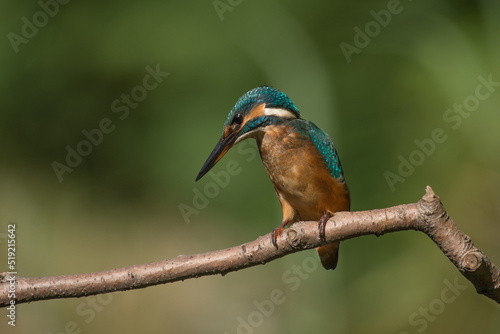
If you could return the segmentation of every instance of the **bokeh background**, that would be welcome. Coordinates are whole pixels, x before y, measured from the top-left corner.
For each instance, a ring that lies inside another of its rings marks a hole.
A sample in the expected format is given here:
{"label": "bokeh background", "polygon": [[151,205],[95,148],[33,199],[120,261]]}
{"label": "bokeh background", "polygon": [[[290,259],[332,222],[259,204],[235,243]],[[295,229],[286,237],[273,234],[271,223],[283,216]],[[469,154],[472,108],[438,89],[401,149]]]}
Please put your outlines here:
{"label": "bokeh background", "polygon": [[[480,76],[500,82],[500,3],[494,0],[468,1],[265,1],[72,1],[50,9],[54,15],[44,22],[40,3],[4,1],[1,5],[0,31],[4,34],[0,55],[0,211],[1,271],[6,271],[6,224],[16,222],[18,274],[30,277],[91,272],[230,247],[271,232],[281,221],[281,208],[252,141],[233,148],[213,170],[217,174],[236,162],[240,171],[222,187],[214,188],[210,174],[197,183],[193,180],[220,136],[225,117],[238,98],[249,89],[266,83],[288,93],[304,116],[328,132],[339,151],[352,196],[352,210],[374,209],[418,201],[427,185],[432,186],[455,221],[492,260],[500,265],[500,185],[499,124],[500,86],[454,128],[442,118],[448,109],[474,95]],[[9,327],[3,309],[0,324],[1,333],[344,333],[499,333],[500,307],[477,293],[425,234],[405,232],[376,237],[366,236],[343,243],[338,269],[330,273],[318,267],[314,250],[291,255],[266,265],[228,274],[90,298],[55,300],[18,305],[16,328]],[[109,119],[114,127],[71,172],[63,173],[61,182],[52,168],[54,161],[65,164],[68,146],[74,149],[85,137],[82,131],[98,128],[102,119]],[[409,175],[390,188],[385,173],[397,173],[401,155],[405,160],[418,149],[414,141],[428,139],[435,128],[442,128],[446,137]],[[139,93],[148,67],[170,73],[125,115],[110,106],[124,94]],[[399,10],[384,27],[372,30],[370,40],[347,60],[340,47],[342,42],[355,46],[356,27],[364,31],[376,14],[393,6]],[[23,35],[24,16],[31,23],[34,14],[40,26],[35,34],[14,48],[8,34]],[[277,289],[285,298],[266,314],[257,314],[258,306]],[[452,301],[446,304],[440,299],[448,284],[461,286]],[[212,197],[194,203],[196,193],[207,193]],[[190,214],[181,214],[189,206]]]}

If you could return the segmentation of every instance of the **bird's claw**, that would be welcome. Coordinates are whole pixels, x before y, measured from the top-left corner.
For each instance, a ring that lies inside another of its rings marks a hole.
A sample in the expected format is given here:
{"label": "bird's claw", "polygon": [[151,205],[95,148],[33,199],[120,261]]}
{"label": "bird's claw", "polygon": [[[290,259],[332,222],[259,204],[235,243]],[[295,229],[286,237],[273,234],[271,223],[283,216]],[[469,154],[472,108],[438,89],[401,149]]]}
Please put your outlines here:
{"label": "bird's claw", "polygon": [[277,239],[281,234],[281,233],[284,229],[284,228],[280,226],[276,228],[275,228],[272,233],[272,242],[275,248],[278,249],[277,240]]}
{"label": "bird's claw", "polygon": [[331,212],[326,211],[321,218],[318,224],[319,232],[319,234],[321,242],[326,243],[326,238],[325,234],[326,232],[326,225],[329,219],[333,216]]}

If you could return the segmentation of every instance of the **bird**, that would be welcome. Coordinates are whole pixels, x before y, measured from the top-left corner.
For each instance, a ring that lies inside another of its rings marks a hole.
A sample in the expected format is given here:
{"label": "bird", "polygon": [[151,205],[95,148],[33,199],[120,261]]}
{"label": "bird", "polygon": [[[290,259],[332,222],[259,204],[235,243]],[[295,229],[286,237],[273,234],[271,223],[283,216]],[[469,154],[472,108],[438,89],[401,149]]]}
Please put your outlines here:
{"label": "bird", "polygon": [[327,133],[313,123],[302,118],[298,109],[286,94],[270,86],[260,86],[249,91],[239,98],[229,113],[224,123],[222,136],[202,167],[195,181],[199,180],[235,145],[246,139],[252,138],[256,141],[264,167],[274,187],[282,208],[283,216],[281,224],[272,231],[271,236],[272,244],[278,249],[277,239],[288,225],[298,221],[318,221],[319,234],[324,245],[316,248],[324,269],[335,269],[338,261],[339,242],[326,243],[325,236],[326,223],[337,212],[350,210],[350,194],[336,148]]}

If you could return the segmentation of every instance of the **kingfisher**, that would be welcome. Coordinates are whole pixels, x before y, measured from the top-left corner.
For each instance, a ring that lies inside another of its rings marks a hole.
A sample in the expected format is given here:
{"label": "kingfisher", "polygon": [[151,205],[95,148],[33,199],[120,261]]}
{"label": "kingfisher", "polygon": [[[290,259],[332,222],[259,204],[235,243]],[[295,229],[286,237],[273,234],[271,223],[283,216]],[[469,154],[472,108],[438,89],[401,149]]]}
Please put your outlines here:
{"label": "kingfisher", "polygon": [[[335,212],[350,210],[350,196],[337,151],[328,135],[313,123],[302,118],[300,112],[288,96],[282,92],[269,86],[261,86],[248,91],[237,101],[225,120],[222,136],[204,164],[196,178],[196,182],[203,177],[228,151],[234,145],[248,138],[255,138],[263,164],[274,187],[282,207],[283,217],[281,224],[271,232],[271,242],[278,249],[277,239],[288,224],[299,221],[318,221],[320,239],[325,243],[325,228],[327,222]],[[339,241],[316,248],[324,269],[335,269],[338,261]]]}

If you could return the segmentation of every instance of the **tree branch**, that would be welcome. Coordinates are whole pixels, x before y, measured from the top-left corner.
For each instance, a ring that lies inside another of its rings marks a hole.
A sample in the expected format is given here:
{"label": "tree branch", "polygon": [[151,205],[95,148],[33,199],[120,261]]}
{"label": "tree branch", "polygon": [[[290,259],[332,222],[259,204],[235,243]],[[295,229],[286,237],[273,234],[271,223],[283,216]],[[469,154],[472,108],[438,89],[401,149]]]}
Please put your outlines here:
{"label": "tree branch", "polygon": [[[278,240],[278,250],[272,245],[270,234],[236,247],[195,255],[182,255],[172,259],[99,272],[83,274],[34,278],[16,277],[15,299],[16,304],[49,299],[79,297],[126,290],[136,289],[198,277],[219,274],[224,275],[230,272],[270,262],[288,254],[321,246],[317,222],[299,222],[286,229]],[[378,236],[391,232],[413,230],[424,232],[430,237],[457,268],[475,287],[478,292],[500,303],[500,271],[481,250],[475,247],[468,235],[459,230],[442,205],[439,198],[430,187],[426,187],[426,193],[418,203],[401,205],[385,209],[356,212],[343,212],[335,214],[329,221],[326,228],[326,243],[338,240],[345,240],[363,235],[374,234]],[[9,273],[0,273],[0,307],[9,306]]]}

